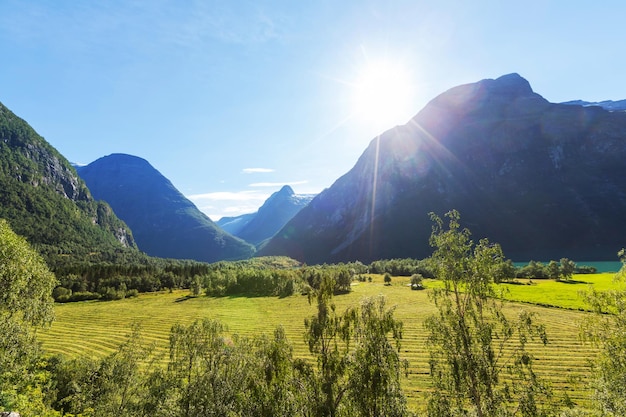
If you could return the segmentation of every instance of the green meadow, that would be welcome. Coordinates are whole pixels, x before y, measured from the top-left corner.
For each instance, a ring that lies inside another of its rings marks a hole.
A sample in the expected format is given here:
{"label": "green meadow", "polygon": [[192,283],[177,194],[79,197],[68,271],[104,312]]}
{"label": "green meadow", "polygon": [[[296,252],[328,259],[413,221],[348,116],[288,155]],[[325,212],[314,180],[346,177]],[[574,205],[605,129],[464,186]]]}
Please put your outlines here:
{"label": "green meadow", "polygon": [[[505,300],[531,304],[541,306],[584,311],[590,307],[585,303],[584,295],[592,289],[602,291],[614,288],[621,284],[615,282],[615,273],[602,273],[600,274],[587,274],[575,275],[571,280],[561,281],[550,279],[516,279],[512,281],[494,285],[494,290],[499,297]],[[425,286],[430,288],[441,287],[442,283],[436,280],[425,280]]]}
{"label": "green meadow", "polygon": [[[52,354],[62,354],[72,357],[83,355],[97,357],[113,352],[129,333],[132,323],[140,324],[145,340],[154,344],[156,355],[161,355],[161,362],[166,364],[169,332],[172,325],[179,322],[187,324],[198,318],[205,317],[216,319],[228,326],[229,333],[247,336],[272,332],[276,326],[283,326],[297,356],[307,358],[309,353],[304,341],[304,319],[315,314],[315,306],[310,305],[306,296],[298,295],[284,298],[270,297],[188,297],[188,291],[141,294],[136,298],[107,302],[92,301],[55,305],[56,320],[50,328],[40,332],[39,337],[46,351]],[[575,275],[571,283],[548,280],[520,280],[515,284],[502,284],[497,286],[507,300],[505,310],[509,315],[516,315],[522,308],[534,312],[538,322],[545,324],[550,342],[545,348],[539,342],[528,345],[536,357],[535,368],[540,375],[551,382],[556,396],[583,405],[588,403],[591,393],[586,385],[586,379],[589,373],[589,361],[595,355],[595,348],[580,341],[580,324],[591,314],[581,310],[585,307],[579,292],[592,286],[598,289],[613,287],[613,274],[590,275]],[[409,279],[405,277],[394,277],[390,286],[384,285],[382,276],[372,275],[372,282],[354,282],[351,293],[334,297],[339,312],[367,297],[385,295],[388,306],[395,306],[395,317],[403,321],[404,330],[401,356],[409,361],[409,372],[402,383],[412,408],[420,409],[429,389],[427,337],[422,321],[436,310],[429,298],[429,288],[437,285],[437,281],[425,280],[427,290],[414,292],[408,287]]]}

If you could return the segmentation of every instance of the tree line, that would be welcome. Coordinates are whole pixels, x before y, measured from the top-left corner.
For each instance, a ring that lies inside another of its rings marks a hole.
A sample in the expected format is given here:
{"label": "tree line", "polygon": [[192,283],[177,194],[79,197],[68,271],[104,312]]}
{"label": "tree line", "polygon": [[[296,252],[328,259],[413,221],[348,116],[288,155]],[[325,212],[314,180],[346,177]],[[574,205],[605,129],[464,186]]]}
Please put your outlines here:
{"label": "tree line", "polygon": [[[190,289],[193,295],[205,294],[209,296],[243,295],[252,296],[288,296],[319,288],[321,274],[329,273],[335,277],[337,284],[336,293],[349,292],[351,283],[355,280],[365,281],[365,274],[377,274],[393,276],[419,276],[423,278],[436,278],[436,266],[431,258],[421,259],[401,259],[379,260],[366,265],[358,261],[340,264],[308,266],[286,257],[255,258],[248,260],[232,262],[219,262],[211,264],[189,260],[166,259],[146,257],[133,252],[126,252],[126,262],[120,262],[119,254],[111,261],[65,264],[53,269],[60,282],[52,294],[56,302],[66,302],[92,300],[114,300],[135,296],[139,293],[179,289]],[[566,257],[557,262],[553,260],[545,264],[533,260],[524,266],[515,267],[511,260],[502,260],[494,274],[494,282],[498,283],[515,278],[552,279],[570,280],[573,273],[594,273],[596,268],[577,265]]]}

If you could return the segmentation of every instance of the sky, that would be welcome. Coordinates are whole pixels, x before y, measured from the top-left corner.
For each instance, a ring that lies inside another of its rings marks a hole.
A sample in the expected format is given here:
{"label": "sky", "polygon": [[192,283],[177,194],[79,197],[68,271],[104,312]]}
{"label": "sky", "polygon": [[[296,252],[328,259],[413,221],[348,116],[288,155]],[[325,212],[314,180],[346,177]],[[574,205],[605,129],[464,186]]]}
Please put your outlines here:
{"label": "sky", "polygon": [[112,153],[126,153],[144,158],[212,219],[254,212],[271,194],[287,184],[300,194],[319,193],[351,169],[373,138],[388,129],[407,122],[434,97],[454,86],[515,72],[527,79],[535,91],[550,101],[626,99],[626,58],[623,27],[626,5],[623,1],[422,1],[367,0],[255,1],[233,0],[0,0],[0,101],[28,123],[72,163],[85,164]]}

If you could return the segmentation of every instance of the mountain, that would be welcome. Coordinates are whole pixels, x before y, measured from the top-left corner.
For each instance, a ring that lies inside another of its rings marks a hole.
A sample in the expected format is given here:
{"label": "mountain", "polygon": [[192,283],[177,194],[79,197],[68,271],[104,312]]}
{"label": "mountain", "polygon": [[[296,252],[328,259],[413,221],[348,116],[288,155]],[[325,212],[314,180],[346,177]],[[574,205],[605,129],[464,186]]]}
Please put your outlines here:
{"label": "mountain", "polygon": [[314,195],[297,195],[290,186],[286,185],[270,196],[259,209],[256,213],[234,217],[222,218],[216,223],[222,228],[252,244],[257,245],[270,238],[277,232],[303,208],[313,199]]}
{"label": "mountain", "polygon": [[598,106],[603,108],[609,111],[626,111],[626,100],[619,100],[617,101],[607,100],[599,102],[591,102],[580,100],[576,100],[572,101],[564,102],[561,104],[570,105],[578,105],[587,107],[590,106]]}
{"label": "mountain", "polygon": [[142,158],[123,154],[113,154],[99,159],[85,166],[77,168],[79,175],[84,179],[94,196],[109,203],[117,215],[131,227],[139,249],[151,256],[212,262],[223,260],[245,259],[253,255],[254,247],[223,231],[175,188],[172,183]]}
{"label": "mountain", "polygon": [[138,253],[132,234],[124,222],[118,219],[106,203],[95,201],[86,186],[69,162],[28,124],[0,103],[0,218],[6,219],[15,232],[25,237],[44,257],[50,266],[77,261],[93,260],[104,253],[106,257],[121,251],[134,251]]}
{"label": "mountain", "polygon": [[471,230],[475,239],[485,237],[502,245],[505,255],[519,261],[557,259],[564,257],[581,260],[615,260],[617,252],[626,242],[626,113],[609,111],[597,106],[553,104],[534,92],[528,82],[516,73],[455,87],[433,99],[407,124],[387,131],[373,140],[352,169],[319,195],[301,211],[260,251],[258,255],[287,255],[304,262],[313,263],[409,257],[422,258],[433,252],[428,243],[432,225],[428,213],[443,214],[452,209],[460,210],[463,225]]}
{"label": "mountain", "polygon": [[216,224],[225,231],[235,236],[238,236],[238,233],[255,217],[257,212],[240,215],[241,216],[223,217],[215,222]]}

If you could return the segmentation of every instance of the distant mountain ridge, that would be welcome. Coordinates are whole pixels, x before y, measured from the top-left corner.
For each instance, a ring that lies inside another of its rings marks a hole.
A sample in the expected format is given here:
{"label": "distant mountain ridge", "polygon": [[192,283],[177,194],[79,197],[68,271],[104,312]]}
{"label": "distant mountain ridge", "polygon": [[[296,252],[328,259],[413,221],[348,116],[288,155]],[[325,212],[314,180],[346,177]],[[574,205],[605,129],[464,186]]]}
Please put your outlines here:
{"label": "distant mountain ridge", "polygon": [[270,238],[277,232],[303,208],[313,199],[314,195],[297,195],[290,186],[286,185],[270,196],[259,209],[256,213],[242,215],[242,216],[223,218],[217,221],[218,225],[230,233],[252,244],[257,245]]}
{"label": "distant mountain ridge", "polygon": [[383,258],[427,257],[432,251],[427,241],[432,230],[428,212],[442,214],[452,209],[459,209],[463,224],[471,229],[475,239],[486,237],[501,244],[506,255],[515,260],[572,258],[581,259],[614,260],[617,252],[626,242],[626,113],[608,111],[600,107],[550,103],[532,90],[529,82],[515,73],[455,87],[434,98],[406,125],[389,130],[373,140],[352,169],[314,199],[260,250],[259,255],[287,255],[310,264],[353,260],[370,261]]}
{"label": "distant mountain ridge", "polygon": [[0,102],[0,218],[5,218],[16,233],[23,236],[42,253],[50,266],[96,259],[101,254],[109,254],[124,250],[137,251],[133,236],[127,225],[117,218],[107,203],[95,201],[87,187],[67,160],[47,142],[25,121],[14,114]]}
{"label": "distant mountain ridge", "polygon": [[173,186],[171,182],[145,160],[139,157],[123,154],[111,154],[82,167],[77,168],[79,174],[85,181],[95,197],[108,202],[115,211],[131,228],[140,249],[149,255],[164,258],[190,259],[207,262],[250,258],[254,253],[254,248],[247,243],[223,231]]}
{"label": "distant mountain ridge", "polygon": [[626,111],[626,99],[624,100],[617,100],[619,101],[608,100],[597,102],[591,102],[580,100],[576,100],[560,103],[567,105],[578,105],[586,107],[592,106],[596,106],[601,107],[609,111]]}

